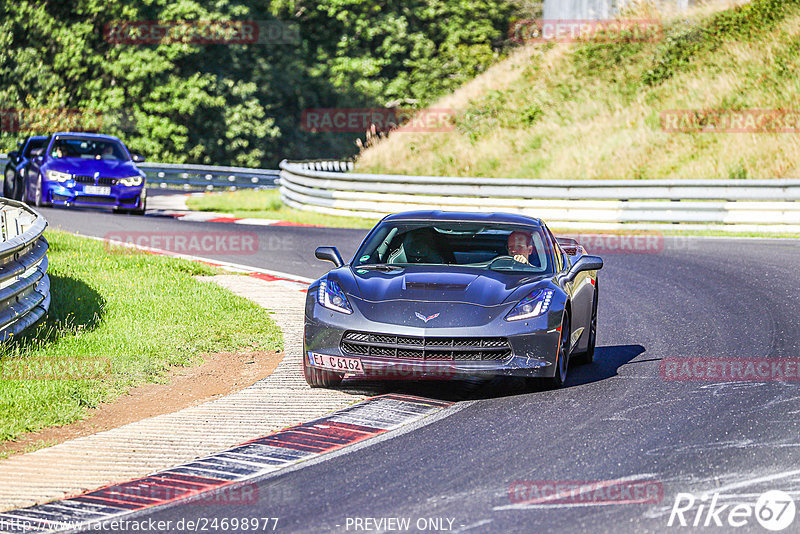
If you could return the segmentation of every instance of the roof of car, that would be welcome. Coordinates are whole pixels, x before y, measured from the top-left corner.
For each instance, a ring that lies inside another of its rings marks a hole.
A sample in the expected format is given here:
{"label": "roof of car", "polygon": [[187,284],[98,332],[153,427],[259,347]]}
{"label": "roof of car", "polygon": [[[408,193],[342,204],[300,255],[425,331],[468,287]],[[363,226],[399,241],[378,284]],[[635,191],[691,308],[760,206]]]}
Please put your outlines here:
{"label": "roof of car", "polygon": [[121,141],[118,137],[111,135],[101,134],[82,132],[57,132],[52,135],[55,136],[73,136],[83,138],[93,139],[108,140]]}
{"label": "roof of car", "polygon": [[389,215],[383,220],[390,221],[449,221],[518,224],[532,226],[542,226],[541,219],[530,217],[524,215],[503,213],[481,213],[459,212],[435,211],[412,211]]}

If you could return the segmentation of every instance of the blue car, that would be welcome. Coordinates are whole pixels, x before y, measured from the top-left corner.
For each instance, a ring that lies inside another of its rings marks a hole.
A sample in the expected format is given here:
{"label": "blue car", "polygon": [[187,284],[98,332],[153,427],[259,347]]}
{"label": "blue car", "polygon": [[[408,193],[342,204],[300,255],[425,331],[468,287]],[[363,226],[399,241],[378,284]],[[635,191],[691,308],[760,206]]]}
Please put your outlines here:
{"label": "blue car", "polygon": [[47,205],[109,208],[117,212],[143,215],[146,207],[145,173],[134,164],[145,160],[140,156],[130,153],[119,138],[108,135],[66,132],[53,134],[44,148],[33,150],[31,163],[24,179],[24,200],[37,206]]}
{"label": "blue car", "polygon": [[21,201],[23,188],[22,183],[29,164],[32,157],[31,152],[36,149],[42,148],[47,144],[48,138],[45,136],[31,136],[17,142],[18,150],[13,151],[8,154],[9,160],[4,170],[3,197]]}

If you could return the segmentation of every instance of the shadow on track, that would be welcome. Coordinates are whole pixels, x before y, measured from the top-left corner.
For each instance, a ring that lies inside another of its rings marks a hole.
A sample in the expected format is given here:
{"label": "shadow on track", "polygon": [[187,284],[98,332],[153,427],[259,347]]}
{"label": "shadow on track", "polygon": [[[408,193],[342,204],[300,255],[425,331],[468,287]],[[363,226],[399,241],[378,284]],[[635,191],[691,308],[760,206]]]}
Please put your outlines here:
{"label": "shadow on track", "polygon": [[[374,381],[346,380],[338,389],[356,394],[375,395],[394,393],[412,395],[453,402],[494,398],[545,391],[550,390],[543,384],[533,384],[520,377],[495,376],[495,377],[448,380],[410,380]],[[646,351],[642,345],[616,345],[596,348],[595,362],[590,365],[571,365],[565,388],[582,385],[616,376],[619,368]]]}

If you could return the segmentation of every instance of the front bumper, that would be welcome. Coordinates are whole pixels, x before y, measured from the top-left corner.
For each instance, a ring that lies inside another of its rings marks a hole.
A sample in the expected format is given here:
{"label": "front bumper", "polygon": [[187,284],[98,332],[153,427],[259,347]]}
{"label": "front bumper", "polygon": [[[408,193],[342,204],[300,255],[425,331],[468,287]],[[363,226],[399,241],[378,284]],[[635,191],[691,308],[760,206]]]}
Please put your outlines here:
{"label": "front bumper", "polygon": [[146,192],[144,185],[134,187],[116,186],[110,186],[110,195],[88,194],[81,183],[71,186],[56,182],[43,182],[42,198],[56,206],[93,207],[115,209],[115,208],[134,209],[140,207]]}
{"label": "front bumper", "polygon": [[[381,323],[368,320],[355,309],[353,314],[348,315],[326,309],[314,304],[306,315],[304,334],[304,356],[308,366],[322,368],[315,364],[314,354],[360,359],[366,375],[348,375],[348,378],[423,379],[442,379],[473,376],[494,376],[553,377],[556,371],[555,365],[560,337],[561,312],[556,310],[534,320],[510,322],[504,320],[505,313],[496,314],[495,319],[482,326],[431,328]],[[341,345],[342,337],[349,331],[428,338],[506,338],[511,348],[511,355],[500,361],[425,360],[406,358],[354,355],[343,351]]]}

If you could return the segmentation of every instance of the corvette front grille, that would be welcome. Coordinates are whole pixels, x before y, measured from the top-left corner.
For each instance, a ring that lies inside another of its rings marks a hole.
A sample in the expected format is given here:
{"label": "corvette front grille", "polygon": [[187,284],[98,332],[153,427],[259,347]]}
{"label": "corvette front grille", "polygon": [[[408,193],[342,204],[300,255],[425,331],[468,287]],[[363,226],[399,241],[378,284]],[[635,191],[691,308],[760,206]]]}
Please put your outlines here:
{"label": "corvette front grille", "polygon": [[506,338],[457,337],[429,337],[405,336],[349,331],[343,335],[340,346],[343,353],[350,356],[367,356],[388,357],[401,359],[431,361],[504,361],[512,355],[510,344]]}

